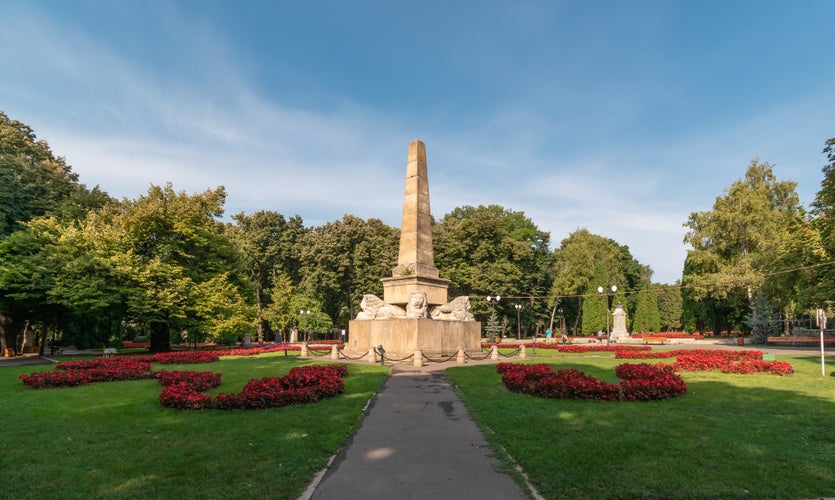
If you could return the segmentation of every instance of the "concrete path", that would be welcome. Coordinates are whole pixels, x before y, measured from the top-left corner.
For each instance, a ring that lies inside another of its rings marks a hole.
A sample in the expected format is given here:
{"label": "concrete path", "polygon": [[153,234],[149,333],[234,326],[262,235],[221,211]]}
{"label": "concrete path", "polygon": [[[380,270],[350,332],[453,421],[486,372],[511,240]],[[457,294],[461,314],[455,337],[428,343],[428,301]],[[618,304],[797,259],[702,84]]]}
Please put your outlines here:
{"label": "concrete path", "polygon": [[352,498],[443,499],[523,499],[528,497],[507,474],[498,471],[499,461],[493,457],[482,434],[465,409],[454,390],[440,371],[396,368],[370,406],[360,429],[339,453],[321,478],[314,482],[302,498],[319,500]]}

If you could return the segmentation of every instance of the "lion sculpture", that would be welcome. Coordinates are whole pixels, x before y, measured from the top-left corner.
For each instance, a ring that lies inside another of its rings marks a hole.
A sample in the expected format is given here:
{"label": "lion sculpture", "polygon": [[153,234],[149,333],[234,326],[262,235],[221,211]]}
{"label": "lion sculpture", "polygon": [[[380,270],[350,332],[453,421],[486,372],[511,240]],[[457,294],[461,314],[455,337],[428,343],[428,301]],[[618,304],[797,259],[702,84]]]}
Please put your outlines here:
{"label": "lion sculpture", "polygon": [[460,321],[474,321],[474,316],[469,312],[470,306],[469,296],[459,296],[449,303],[438,306],[432,309],[431,313],[431,317],[437,320]]}
{"label": "lion sculpture", "polygon": [[393,305],[387,303],[375,295],[369,294],[363,296],[360,306],[362,310],[357,315],[356,320],[380,320],[406,317],[406,312],[400,307]]}

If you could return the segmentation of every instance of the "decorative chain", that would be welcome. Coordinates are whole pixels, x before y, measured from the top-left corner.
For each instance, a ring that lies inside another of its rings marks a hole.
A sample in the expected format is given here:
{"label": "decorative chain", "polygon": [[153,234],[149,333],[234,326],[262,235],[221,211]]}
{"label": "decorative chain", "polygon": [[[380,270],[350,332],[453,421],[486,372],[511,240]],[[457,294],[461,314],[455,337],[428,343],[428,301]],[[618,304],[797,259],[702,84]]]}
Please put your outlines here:
{"label": "decorative chain", "polygon": [[319,357],[323,357],[328,356],[331,354],[331,350],[329,349],[325,351],[323,350],[318,350],[319,353],[317,353],[317,350],[314,350],[309,348],[308,351],[312,356]]}
{"label": "decorative chain", "polygon": [[431,358],[424,354],[422,354],[422,358],[430,362],[439,363],[443,363],[451,360],[457,357],[457,352],[456,354],[450,355],[447,357],[437,358],[435,359]]}
{"label": "decorative chain", "polygon": [[368,352],[367,351],[365,352],[361,355],[354,357],[350,356],[343,350],[338,350],[339,357],[350,360],[358,360],[362,359],[367,356],[368,356]]}
{"label": "decorative chain", "polygon": [[472,356],[470,355],[465,351],[464,350],[465,358],[468,359],[475,361],[481,361],[487,359],[491,356],[491,352],[490,351],[486,352],[483,356]]}

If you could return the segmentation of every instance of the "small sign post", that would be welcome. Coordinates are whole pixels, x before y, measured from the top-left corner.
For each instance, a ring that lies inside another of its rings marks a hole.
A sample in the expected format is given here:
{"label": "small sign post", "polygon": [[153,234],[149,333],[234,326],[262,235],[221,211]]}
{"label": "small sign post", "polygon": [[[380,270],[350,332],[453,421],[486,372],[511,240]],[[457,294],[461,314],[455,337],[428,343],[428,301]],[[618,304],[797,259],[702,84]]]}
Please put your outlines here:
{"label": "small sign post", "polygon": [[821,362],[821,371],[822,377],[825,377],[825,363],[824,340],[824,336],[826,325],[827,319],[825,311],[822,309],[817,309],[817,323],[820,329],[820,340]]}

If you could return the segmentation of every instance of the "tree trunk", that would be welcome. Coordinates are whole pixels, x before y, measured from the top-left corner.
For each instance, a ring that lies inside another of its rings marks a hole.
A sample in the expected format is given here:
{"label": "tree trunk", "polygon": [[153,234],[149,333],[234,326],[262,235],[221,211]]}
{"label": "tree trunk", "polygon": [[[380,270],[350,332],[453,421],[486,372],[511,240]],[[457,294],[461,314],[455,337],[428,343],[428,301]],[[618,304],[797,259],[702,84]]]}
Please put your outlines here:
{"label": "tree trunk", "polygon": [[150,339],[150,345],[149,350],[152,352],[167,352],[171,350],[170,345],[170,330],[167,322],[150,322],[150,328],[151,332]]}
{"label": "tree trunk", "polygon": [[13,328],[13,322],[12,318],[0,312],[0,356],[8,348],[13,349],[16,343],[16,335]]}

